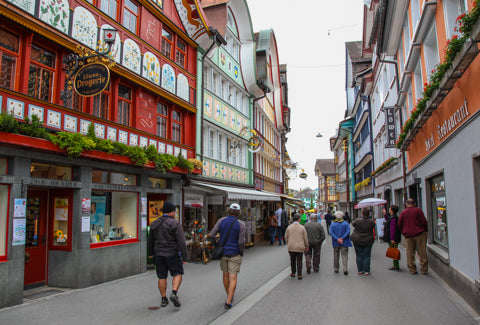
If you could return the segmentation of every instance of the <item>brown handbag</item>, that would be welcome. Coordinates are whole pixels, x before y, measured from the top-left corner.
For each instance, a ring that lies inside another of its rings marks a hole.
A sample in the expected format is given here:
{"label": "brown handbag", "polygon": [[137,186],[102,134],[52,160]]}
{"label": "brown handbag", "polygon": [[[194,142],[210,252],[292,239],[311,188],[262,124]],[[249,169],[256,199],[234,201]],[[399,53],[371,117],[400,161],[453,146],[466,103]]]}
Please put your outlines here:
{"label": "brown handbag", "polygon": [[394,260],[400,260],[401,258],[400,252],[398,248],[393,247],[389,247],[386,252],[386,257],[390,258]]}

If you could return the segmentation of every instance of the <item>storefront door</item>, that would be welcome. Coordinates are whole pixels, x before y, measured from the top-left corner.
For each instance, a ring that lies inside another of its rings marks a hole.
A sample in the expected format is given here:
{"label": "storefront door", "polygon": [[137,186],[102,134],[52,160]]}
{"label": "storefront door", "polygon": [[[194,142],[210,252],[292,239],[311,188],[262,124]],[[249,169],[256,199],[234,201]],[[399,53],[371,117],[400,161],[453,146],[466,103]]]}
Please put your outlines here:
{"label": "storefront door", "polygon": [[24,286],[37,284],[41,285],[46,283],[47,253],[47,238],[48,194],[48,190],[42,190],[37,189],[28,191],[27,199],[26,218],[26,233],[25,256]]}

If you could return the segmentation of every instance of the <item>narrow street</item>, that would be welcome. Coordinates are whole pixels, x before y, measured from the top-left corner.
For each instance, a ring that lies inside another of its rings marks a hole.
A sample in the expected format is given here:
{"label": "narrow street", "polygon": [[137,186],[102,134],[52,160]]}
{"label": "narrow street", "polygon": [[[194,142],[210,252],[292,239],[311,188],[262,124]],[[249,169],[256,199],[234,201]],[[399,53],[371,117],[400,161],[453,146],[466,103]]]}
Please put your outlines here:
{"label": "narrow street", "polygon": [[375,243],[372,256],[372,276],[357,276],[354,249],[349,249],[349,275],[335,274],[332,267],[333,258],[330,237],[323,243],[320,272],[309,274],[304,270],[304,277],[302,281],[290,278],[289,260],[285,245],[272,247],[265,243],[246,250],[233,307],[229,312],[222,309],[225,297],[218,262],[214,261],[206,265],[191,263],[185,265],[185,276],[179,294],[183,306],[177,310],[170,304],[165,309],[149,310],[149,306],[158,306],[160,301],[156,285],[156,277],[153,271],[81,290],[69,290],[54,288],[57,293],[47,296],[48,292],[26,292],[30,299],[25,298],[24,304],[0,310],[0,324],[152,324],[161,322],[167,324],[371,324],[480,324],[478,316],[432,272],[425,276],[421,275],[412,276],[405,269],[405,252],[402,248],[401,272],[387,271],[390,262],[384,255],[386,244]]}

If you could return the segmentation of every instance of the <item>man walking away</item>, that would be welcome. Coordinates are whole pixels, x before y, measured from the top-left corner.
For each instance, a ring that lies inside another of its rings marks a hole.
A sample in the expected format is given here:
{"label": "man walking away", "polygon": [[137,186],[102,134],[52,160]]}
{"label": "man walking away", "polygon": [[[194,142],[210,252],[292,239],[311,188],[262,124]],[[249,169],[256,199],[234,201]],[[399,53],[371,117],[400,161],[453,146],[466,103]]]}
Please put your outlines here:
{"label": "man walking away", "polygon": [[293,278],[297,274],[300,281],[302,278],[303,258],[303,254],[308,248],[308,239],[306,231],[304,227],[299,222],[301,216],[298,214],[294,214],[293,219],[293,224],[287,227],[285,236],[286,242],[288,246],[288,251],[290,256],[291,266],[291,277]]}
{"label": "man walking away", "polygon": [[428,274],[428,262],[426,250],[427,237],[428,233],[428,227],[426,219],[421,209],[415,206],[415,201],[409,198],[406,202],[406,209],[400,214],[398,222],[398,228],[404,236],[406,241],[407,261],[408,270],[413,274],[417,274],[417,271],[415,257],[415,251],[417,251],[420,259],[420,270],[422,274]]}
{"label": "man walking away", "polygon": [[282,225],[283,220],[282,216],[283,212],[283,210],[280,203],[277,203],[277,209],[275,212],[275,216],[277,220],[277,233],[279,244],[280,247],[282,244],[282,239],[284,244],[285,244],[285,242],[283,228],[283,223]]}
{"label": "man walking away", "polygon": [[327,213],[324,218],[326,222],[327,228],[327,233],[330,234],[330,226],[334,218],[333,217],[331,214],[331,210],[329,209],[328,208]]}
{"label": "man walking away", "polygon": [[352,245],[350,238],[350,227],[348,223],[343,220],[344,213],[341,211],[337,211],[335,215],[336,217],[330,228],[330,234],[332,238],[332,245],[334,249],[334,269],[335,273],[339,273],[339,255],[341,254],[342,261],[343,267],[344,275],[348,275],[348,247],[351,247]]}
{"label": "man walking away", "polygon": [[166,295],[168,270],[172,278],[172,291],[170,299],[176,308],[181,306],[177,293],[182,281],[182,275],[184,274],[183,265],[187,260],[187,250],[184,233],[182,227],[179,222],[174,218],[176,213],[176,205],[166,200],[162,209],[163,215],[152,223],[150,227],[150,233],[147,245],[149,258],[153,256],[153,261],[156,267],[156,271],[158,279],[158,286],[161,296],[161,307],[165,307],[169,304]]}
{"label": "man walking away", "polygon": [[305,256],[307,271],[307,273],[311,274],[312,262],[312,254],[313,256],[313,268],[314,272],[319,272],[319,268],[321,252],[321,248],[322,244],[325,239],[325,233],[322,225],[317,222],[318,215],[314,213],[310,217],[311,221],[304,226],[307,233],[308,240],[309,246],[308,244],[309,249],[305,252]]}
{"label": "man walking away", "polygon": [[228,207],[226,217],[219,219],[209,235],[210,237],[215,238],[217,232],[220,232],[220,243],[224,243],[224,247],[223,256],[220,261],[220,266],[223,273],[223,282],[227,295],[227,299],[224,306],[225,309],[230,309],[232,306],[233,298],[237,283],[237,277],[240,270],[241,263],[244,250],[246,226],[242,221],[237,219],[241,214],[240,204],[234,203]]}
{"label": "man walking away", "polygon": [[285,209],[282,209],[282,216],[281,220],[282,232],[284,239],[284,245],[286,244],[285,237],[286,228],[288,227],[289,223],[287,212]]}

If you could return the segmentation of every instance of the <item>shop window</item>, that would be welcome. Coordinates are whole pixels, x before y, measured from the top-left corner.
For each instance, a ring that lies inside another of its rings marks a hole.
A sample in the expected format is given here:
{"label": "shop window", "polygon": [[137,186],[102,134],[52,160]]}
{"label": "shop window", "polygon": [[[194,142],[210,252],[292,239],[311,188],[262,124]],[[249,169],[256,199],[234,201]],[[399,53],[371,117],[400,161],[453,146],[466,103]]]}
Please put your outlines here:
{"label": "shop window", "polygon": [[101,4],[100,9],[109,16],[113,19],[115,20],[117,19],[118,1],[114,0],[101,0]]}
{"label": "shop window", "polygon": [[164,138],[167,138],[167,131],[168,111],[167,106],[161,103],[157,103],[157,135]]}
{"label": "shop window", "polygon": [[102,184],[109,184],[129,186],[136,186],[136,175],[132,174],[128,174],[118,173],[108,171],[100,170],[92,170],[92,182]]}
{"label": "shop window", "polygon": [[162,36],[161,53],[167,57],[167,58],[172,59],[173,38],[173,35],[168,31],[164,29],[162,29]]}
{"label": "shop window", "polygon": [[167,187],[167,181],[166,179],[151,177],[148,178],[148,179],[150,183],[151,184],[149,184],[151,188],[155,188],[166,189]]}
{"label": "shop window", "polygon": [[110,105],[111,92],[110,91],[110,82],[109,84],[105,90],[101,93],[93,97],[93,115],[100,118],[104,119],[108,119],[108,112]]}
{"label": "shop window", "polygon": [[8,222],[8,209],[9,187],[6,185],[0,185],[0,261],[6,260],[7,235]]}
{"label": "shop window", "polygon": [[445,185],[444,174],[434,177],[430,180],[431,192],[431,207],[433,230],[433,238],[434,242],[448,249],[448,228],[446,202]]}
{"label": "shop window", "polygon": [[53,200],[53,213],[54,217],[53,224],[53,235],[51,238],[51,248],[56,249],[69,249],[71,241],[71,235],[70,231],[71,227],[70,223],[71,217],[71,208],[72,201],[69,196],[56,195]]}
{"label": "shop window", "polygon": [[54,179],[59,180],[72,180],[72,168],[68,166],[65,166],[32,162],[31,167],[31,177],[42,178]]}
{"label": "shop window", "polygon": [[133,33],[137,32],[138,10],[138,5],[133,2],[129,0],[125,0],[125,4],[123,21],[123,25],[129,30]]}
{"label": "shop window", "polygon": [[177,64],[183,68],[185,67],[185,63],[186,53],[187,47],[185,43],[177,39],[176,54],[175,61]]}
{"label": "shop window", "polygon": [[0,28],[0,87],[3,88],[14,90],[15,84],[15,79],[17,64],[19,49],[19,37],[5,30]]}
{"label": "shop window", "polygon": [[28,95],[46,101],[51,101],[53,93],[55,70],[55,63],[56,57],[55,53],[49,51],[34,44],[32,44],[30,62],[28,84]]}
{"label": "shop window", "polygon": [[128,87],[122,86],[124,85],[119,85],[118,89],[118,93],[117,122],[130,127],[130,118],[132,103],[132,89]]}
{"label": "shop window", "polygon": [[177,112],[178,111],[173,111],[172,114],[172,140],[178,143],[181,143],[182,127],[182,118],[181,113]]}
{"label": "shop window", "polygon": [[90,235],[91,244],[111,242],[117,242],[125,240],[137,239],[138,199],[138,194],[126,192],[110,192],[92,191],[91,200]]}
{"label": "shop window", "polygon": [[0,158],[0,174],[6,175],[7,173],[7,159],[3,158]]}

